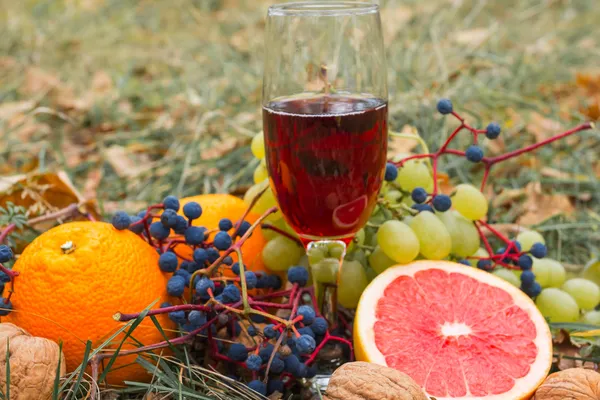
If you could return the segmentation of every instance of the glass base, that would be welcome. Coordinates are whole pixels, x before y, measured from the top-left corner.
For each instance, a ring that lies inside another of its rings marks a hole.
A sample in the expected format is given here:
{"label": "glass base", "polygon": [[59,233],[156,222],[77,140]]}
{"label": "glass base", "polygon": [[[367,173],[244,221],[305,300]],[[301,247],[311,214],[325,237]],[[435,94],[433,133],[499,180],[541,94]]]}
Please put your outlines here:
{"label": "glass base", "polygon": [[337,325],[337,290],[341,274],[340,273],[346,252],[347,246],[352,237],[348,237],[348,241],[335,239],[322,239],[309,241],[306,247],[312,274],[315,293],[319,309],[331,326]]}
{"label": "glass base", "polygon": [[313,236],[309,235],[298,234],[298,236],[306,249],[307,249],[311,243],[318,242],[342,242],[346,248],[353,239],[357,232],[347,235],[328,237],[324,238],[324,237]]}

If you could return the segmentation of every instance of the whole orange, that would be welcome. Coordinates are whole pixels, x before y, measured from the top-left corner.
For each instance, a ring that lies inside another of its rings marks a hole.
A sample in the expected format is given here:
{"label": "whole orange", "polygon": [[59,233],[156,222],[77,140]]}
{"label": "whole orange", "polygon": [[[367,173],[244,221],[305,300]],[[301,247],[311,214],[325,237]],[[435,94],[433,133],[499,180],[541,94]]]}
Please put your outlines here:
{"label": "whole orange", "polygon": [[[117,311],[127,313],[140,312],[157,300],[153,308],[159,308],[161,303],[168,300],[166,285],[168,278],[158,267],[158,255],[155,249],[129,230],[118,231],[110,224],[102,222],[73,222],[58,226],[42,234],[27,246],[12,268],[20,273],[15,279],[15,290],[11,298],[14,310],[6,319],[34,335],[62,342],[68,372],[76,369],[82,361],[87,340],[91,340],[95,349],[125,324],[112,319]],[[136,355],[118,357],[107,377],[109,383],[118,384],[126,380],[138,381],[148,380],[151,376],[135,361]],[[164,338],[148,318],[137,327],[132,336],[144,345],[160,342]],[[166,315],[156,315],[165,332],[171,332],[175,327]],[[125,334],[119,334],[109,347],[116,348]],[[121,349],[137,347],[130,337]]]}
{"label": "whole orange", "polygon": [[[182,211],[185,204],[192,202],[196,202],[200,204],[202,208],[202,213],[201,217],[193,221],[193,226],[203,226],[209,230],[218,229],[219,221],[223,218],[228,218],[234,223],[242,217],[248,206],[243,200],[234,196],[227,194],[206,194],[184,198],[180,200],[181,205],[180,214],[183,215]],[[265,266],[262,259],[262,250],[267,242],[259,226],[241,247],[244,264],[247,270],[258,272],[263,271],[270,272]],[[192,256],[192,250],[186,246],[178,246],[177,251],[181,256],[191,258]],[[249,222],[254,223],[260,216],[251,212],[245,219]],[[237,262],[237,256],[234,252],[231,257]],[[233,229],[229,232],[234,233]]]}

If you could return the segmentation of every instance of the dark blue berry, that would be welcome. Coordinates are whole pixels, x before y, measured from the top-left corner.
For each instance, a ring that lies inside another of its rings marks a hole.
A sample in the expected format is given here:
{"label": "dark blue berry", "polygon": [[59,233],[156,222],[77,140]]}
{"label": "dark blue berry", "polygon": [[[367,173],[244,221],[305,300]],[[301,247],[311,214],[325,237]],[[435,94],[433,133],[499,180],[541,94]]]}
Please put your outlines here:
{"label": "dark blue berry", "polygon": [[538,282],[534,282],[531,286],[526,288],[522,288],[525,292],[527,294],[531,297],[534,298],[538,296],[541,292],[542,290],[541,286]]}
{"label": "dark blue berry", "polygon": [[263,329],[264,336],[269,339],[272,339],[278,336],[279,332],[277,330],[273,329],[275,325],[271,324],[267,324]]}
{"label": "dark blue berry", "polygon": [[306,325],[311,325],[314,321],[316,317],[316,315],[315,310],[311,307],[307,305],[303,305],[299,307],[298,306],[297,315],[298,315],[303,317],[302,322]]}
{"label": "dark blue berry", "polygon": [[227,331],[230,336],[234,338],[240,335],[241,333],[241,325],[239,324],[240,323],[236,321],[232,324],[227,324]]}
{"label": "dark blue berry", "polygon": [[489,260],[479,260],[477,263],[477,268],[481,269],[485,271],[490,271],[492,268],[492,262]]}
{"label": "dark blue berry", "polygon": [[248,352],[246,348],[243,344],[237,343],[232,343],[229,348],[227,355],[230,358],[235,361],[244,362],[248,357]]}
{"label": "dark blue berry", "polygon": [[197,328],[207,323],[207,318],[205,313],[201,311],[197,310],[193,310],[189,313],[188,318],[188,320],[192,326],[196,327]]}
{"label": "dark blue berry", "polygon": [[185,277],[173,275],[168,281],[167,284],[167,291],[170,296],[178,297],[184,294],[185,286]]}
{"label": "dark blue berry", "polygon": [[436,210],[440,212],[444,212],[450,209],[452,205],[452,202],[450,197],[446,195],[442,194],[435,196],[432,201],[432,204],[435,209]]}
{"label": "dark blue berry", "polygon": [[186,203],[183,207],[183,212],[186,217],[191,220],[192,220],[196,219],[200,217],[202,213],[202,209],[199,203],[195,202],[188,202],[190,203]]}
{"label": "dark blue berry", "polygon": [[160,255],[158,263],[160,269],[164,272],[176,272],[179,262],[178,258],[173,252],[167,252]]}
{"label": "dark blue berry", "polygon": [[249,325],[247,329],[247,331],[248,335],[253,337],[257,335],[259,333],[254,325]]}
{"label": "dark blue berry", "polygon": [[[276,392],[277,392],[283,395],[285,391],[285,387],[284,382],[278,379],[269,379],[267,386],[267,394],[270,395]],[[271,370],[273,369],[273,365],[271,365]]]}
{"label": "dark blue berry", "polygon": [[467,149],[465,153],[466,158],[470,161],[475,163],[479,162],[483,159],[484,155],[483,151],[480,146],[474,145],[470,145]]}
{"label": "dark blue berry", "polygon": [[533,265],[533,259],[528,255],[524,254],[520,256],[519,255],[518,263],[519,267],[523,270],[525,271],[531,269]]}
{"label": "dark blue berry", "polygon": [[269,288],[276,289],[280,289],[282,285],[282,282],[280,277],[276,275],[266,275],[262,277],[266,280],[266,287]]}
{"label": "dark blue berry", "polygon": [[486,137],[490,139],[495,139],[499,136],[501,132],[501,128],[499,124],[495,122],[489,123],[486,129]]}
{"label": "dark blue berry", "polygon": [[513,241],[513,246],[511,249],[510,253],[515,253],[513,254],[519,253],[522,251],[522,247],[519,241]]}
{"label": "dark blue berry", "polygon": [[162,304],[161,302],[160,308],[165,308],[170,307],[173,305],[169,302],[163,302]]}
{"label": "dark blue berry", "polygon": [[238,234],[241,236],[242,236],[250,229],[251,225],[248,221],[242,221],[242,222],[238,230]]}
{"label": "dark blue berry", "polygon": [[256,314],[251,314],[250,316],[250,320],[255,323],[263,323],[267,320],[266,319],[264,316]]}
{"label": "dark blue berry", "polygon": [[169,209],[175,211],[179,211],[180,205],[180,203],[177,197],[173,196],[167,196],[163,201],[163,205],[165,209]]}
{"label": "dark blue berry", "polygon": [[314,351],[316,347],[316,343],[313,337],[312,337],[308,335],[302,335],[298,338],[296,338],[296,346],[298,350],[301,354],[310,354]]}
{"label": "dark blue berry", "polygon": [[389,182],[393,181],[397,178],[398,174],[398,170],[396,166],[392,163],[387,162],[386,166],[384,179]]}
{"label": "dark blue berry", "polygon": [[214,248],[210,247],[212,248],[207,249],[208,261],[208,262],[212,264],[213,263],[220,257],[219,251]]}
{"label": "dark blue berry", "polygon": [[215,285],[213,281],[208,278],[204,277],[197,282],[197,283],[195,287],[197,293],[201,296],[206,298],[209,297],[208,290],[209,289],[211,289],[214,294],[215,289]]}
{"label": "dark blue berry", "polygon": [[419,212],[434,212],[434,210],[430,205],[426,204],[413,204],[411,208],[418,211]]}
{"label": "dark blue berry", "polygon": [[274,349],[274,347],[272,344],[268,343],[265,347],[261,347],[259,351],[259,355],[264,363],[267,363]]}
{"label": "dark blue berry", "polygon": [[166,209],[163,213],[160,218],[161,222],[165,227],[169,228],[173,228],[175,227],[177,223],[178,217],[179,216],[176,211],[170,209]]}
{"label": "dark blue berry", "polygon": [[205,237],[205,228],[201,227],[189,226],[185,231],[184,237],[187,244],[192,245],[200,245],[204,241]]}
{"label": "dark blue berry", "polygon": [[214,245],[217,249],[222,251],[226,250],[230,247],[232,243],[232,238],[227,232],[221,231],[215,235],[214,241]]}
{"label": "dark blue berry", "polygon": [[471,266],[471,264],[468,260],[462,259],[457,262],[459,263],[467,266]]}
{"label": "dark blue berry", "polygon": [[232,265],[232,271],[234,274],[239,276],[240,274],[240,269],[239,264],[240,263],[236,262]]}
{"label": "dark blue berry", "polygon": [[452,113],[453,109],[452,103],[449,99],[445,98],[439,100],[437,104],[437,111],[444,115]]}
{"label": "dark blue berry", "polygon": [[233,285],[227,285],[223,291],[222,295],[225,303],[233,303],[238,302],[241,298],[241,294],[237,286]]}
{"label": "dark blue berry", "polygon": [[258,279],[255,273],[251,271],[247,271],[245,272],[246,284],[248,289],[252,289],[256,288],[257,283]]}
{"label": "dark blue berry", "polygon": [[168,312],[168,317],[174,322],[179,324],[183,324],[186,323],[186,319],[185,312],[183,311],[173,311],[169,313]]}
{"label": "dark blue berry", "polygon": [[128,229],[131,223],[131,219],[130,217],[126,212],[122,211],[118,211],[113,217],[112,220],[112,224],[115,229],[119,230],[123,230]]}
{"label": "dark blue berry", "polygon": [[307,367],[307,370],[305,374],[305,378],[310,379],[317,375],[318,370],[316,366],[314,364],[313,366]]}
{"label": "dark blue berry", "polygon": [[309,336],[313,338],[317,337],[311,327],[307,326],[305,326],[297,329],[300,334]]}
{"label": "dark blue berry", "polygon": [[321,317],[317,317],[311,325],[311,330],[317,335],[323,335],[327,332],[328,328],[328,323],[325,319]]}
{"label": "dark blue berry", "polygon": [[259,355],[253,354],[247,357],[246,364],[247,368],[252,371],[259,371],[262,365],[262,360]]}
{"label": "dark blue berry", "polygon": [[161,241],[166,239],[169,237],[170,233],[170,229],[165,227],[161,222],[158,221],[151,224],[149,229],[150,233],[151,236]]}
{"label": "dark blue berry", "polygon": [[219,230],[224,231],[228,231],[233,228],[233,224],[231,220],[226,218],[224,218],[220,220],[218,226]]}
{"label": "dark blue berry", "polygon": [[522,272],[520,279],[523,287],[529,287],[533,284],[535,280],[535,276],[533,272],[529,270],[526,270]]}
{"label": "dark blue berry", "polygon": [[144,210],[140,211],[137,215],[140,219],[144,219],[145,218],[147,214],[147,210]]}
{"label": "dark blue berry", "polygon": [[267,388],[266,384],[259,380],[254,380],[248,383],[248,387],[254,391],[264,396],[266,396],[267,392]]}
{"label": "dark blue berry", "polygon": [[502,247],[498,249],[495,254],[498,255],[504,254],[506,250],[506,248]]}
{"label": "dark blue berry", "polygon": [[543,258],[547,255],[547,249],[545,245],[541,243],[534,243],[531,248],[530,251],[531,255],[538,259]]}
{"label": "dark blue berry", "polygon": [[309,279],[309,275],[307,269],[301,266],[294,266],[288,269],[288,281],[292,283],[296,283],[302,287],[306,285]]}
{"label": "dark blue berry", "polygon": [[416,203],[420,204],[425,202],[427,198],[428,195],[425,189],[421,187],[417,187],[412,191],[411,196],[412,200]]}
{"label": "dark blue berry", "polygon": [[177,215],[177,220],[175,225],[173,229],[174,230],[176,234],[183,235],[188,227],[188,222],[183,216],[179,215]]}
{"label": "dark blue berry", "polygon": [[225,265],[230,266],[233,264],[233,259],[229,256],[225,256],[227,257],[224,257],[221,263]]}
{"label": "dark blue berry", "polygon": [[193,255],[194,262],[200,265],[204,265],[204,264],[208,259],[208,253],[205,249],[199,248],[194,250]]}
{"label": "dark blue berry", "polygon": [[178,269],[174,274],[174,276],[179,276],[185,279],[185,287],[187,287],[190,285],[191,273],[185,269]]}
{"label": "dark blue berry", "polygon": [[284,367],[285,371],[289,373],[294,374],[297,372],[298,368],[301,363],[299,359],[296,355],[293,354],[284,359]]}
{"label": "dark blue berry", "polygon": [[10,300],[8,300],[4,297],[0,298],[0,316],[5,316],[9,314],[12,310],[13,306]]}
{"label": "dark blue berry", "polygon": [[6,245],[0,245],[0,263],[6,263],[12,260],[13,256],[14,256],[12,251],[10,247]]}
{"label": "dark blue berry", "polygon": [[144,230],[144,223],[140,222],[141,218],[137,216],[130,216],[130,223],[129,230],[137,234],[141,234]]}
{"label": "dark blue berry", "polygon": [[270,372],[274,374],[278,374],[284,371],[285,365],[284,361],[277,355],[275,357],[274,355],[270,368]]}

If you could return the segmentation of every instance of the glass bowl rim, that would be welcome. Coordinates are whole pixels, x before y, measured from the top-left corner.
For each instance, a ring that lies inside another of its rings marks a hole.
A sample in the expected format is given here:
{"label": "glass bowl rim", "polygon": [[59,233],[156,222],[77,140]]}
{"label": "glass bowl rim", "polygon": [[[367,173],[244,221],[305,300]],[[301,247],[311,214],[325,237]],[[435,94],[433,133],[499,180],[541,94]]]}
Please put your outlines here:
{"label": "glass bowl rim", "polygon": [[359,1],[336,1],[327,2],[319,1],[303,1],[275,4],[270,6],[268,12],[268,16],[335,16],[371,14],[379,12],[379,5],[373,2]]}

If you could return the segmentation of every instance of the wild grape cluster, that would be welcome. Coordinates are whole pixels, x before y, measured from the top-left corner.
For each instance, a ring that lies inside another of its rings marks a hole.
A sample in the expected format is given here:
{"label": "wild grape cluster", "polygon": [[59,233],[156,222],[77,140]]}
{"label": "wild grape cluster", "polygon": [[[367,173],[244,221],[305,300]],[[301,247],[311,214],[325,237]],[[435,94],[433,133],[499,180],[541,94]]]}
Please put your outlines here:
{"label": "wild grape cluster", "polygon": [[[158,266],[163,272],[172,274],[166,288],[169,295],[179,299],[178,304],[164,303],[159,310],[151,310],[148,315],[167,313],[169,318],[179,326],[182,336],[178,340],[192,338],[204,344],[203,359],[223,365],[221,369],[236,379],[243,379],[250,388],[263,395],[279,392],[283,393],[298,380],[312,377],[318,372],[314,363],[321,349],[333,340],[345,344],[351,358],[352,344],[341,336],[334,335],[328,323],[319,312],[312,287],[307,287],[311,277],[304,266],[292,266],[287,271],[288,288],[282,290],[282,281],[278,275],[245,270],[241,249],[259,223],[273,211],[267,212],[253,225],[243,219],[236,221],[224,218],[219,221],[218,230],[212,231],[191,224],[203,214],[201,204],[190,202],[181,207],[178,198],[167,196],[161,204],[154,205],[134,216],[118,211],[111,221],[117,230],[129,229],[143,238],[159,252]],[[122,322],[139,317],[140,313],[126,314],[119,313],[116,317]],[[189,247],[192,257],[188,260],[181,250],[181,246]],[[234,263],[231,254],[236,254],[239,260]]]}

